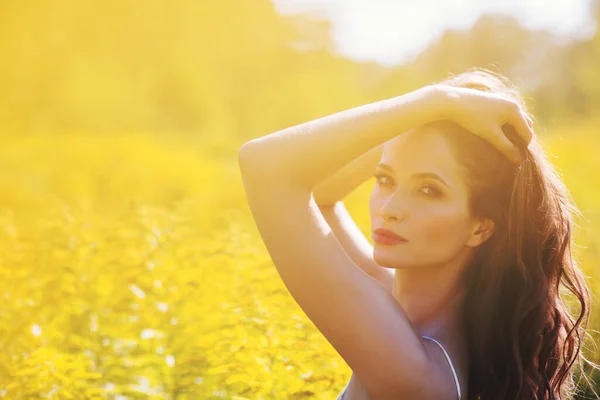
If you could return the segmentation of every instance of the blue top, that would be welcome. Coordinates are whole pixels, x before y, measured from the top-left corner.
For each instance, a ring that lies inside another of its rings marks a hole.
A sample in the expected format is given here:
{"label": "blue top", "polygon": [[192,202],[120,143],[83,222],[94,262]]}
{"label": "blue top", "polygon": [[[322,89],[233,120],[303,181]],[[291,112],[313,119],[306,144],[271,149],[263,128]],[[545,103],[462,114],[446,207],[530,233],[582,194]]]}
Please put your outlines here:
{"label": "blue top", "polygon": [[[447,360],[452,372],[455,382],[458,395],[458,400],[461,400],[461,393],[459,381],[454,367],[451,361],[450,357],[447,352],[441,344],[436,340],[432,338],[425,336],[421,336],[423,338],[431,340],[437,344],[442,350]],[[345,394],[348,387],[349,381],[344,388],[342,392],[337,398],[336,400],[343,400]]]}

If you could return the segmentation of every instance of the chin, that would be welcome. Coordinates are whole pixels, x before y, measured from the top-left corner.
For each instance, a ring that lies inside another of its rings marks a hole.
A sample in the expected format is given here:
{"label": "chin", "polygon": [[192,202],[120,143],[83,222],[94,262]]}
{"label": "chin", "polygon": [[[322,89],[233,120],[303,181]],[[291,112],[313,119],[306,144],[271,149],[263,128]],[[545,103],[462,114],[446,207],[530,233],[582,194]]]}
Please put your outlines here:
{"label": "chin", "polygon": [[373,253],[373,259],[379,266],[387,268],[391,268],[395,269],[404,268],[419,267],[411,263],[404,262],[400,256],[395,256],[392,252],[388,252],[384,254],[380,253],[377,249]]}

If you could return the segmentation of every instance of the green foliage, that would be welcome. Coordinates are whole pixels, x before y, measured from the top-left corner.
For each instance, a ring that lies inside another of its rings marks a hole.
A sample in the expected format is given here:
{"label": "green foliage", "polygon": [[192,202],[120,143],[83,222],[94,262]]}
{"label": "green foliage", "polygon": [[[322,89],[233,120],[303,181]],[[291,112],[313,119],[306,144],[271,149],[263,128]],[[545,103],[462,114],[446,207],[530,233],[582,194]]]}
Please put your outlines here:
{"label": "green foliage", "polygon": [[60,0],[51,2],[34,1],[28,6],[16,0],[0,1],[0,53],[7,62],[0,64],[0,133],[17,132],[21,134],[59,132],[169,132],[187,136],[203,135],[206,145],[225,152],[223,139],[233,137],[241,141],[367,102],[397,95],[474,66],[496,69],[513,79],[524,89],[537,117],[547,124],[566,118],[575,119],[593,116],[600,104],[600,79],[597,72],[600,61],[600,36],[566,42],[546,32],[526,29],[516,18],[493,14],[484,16],[468,30],[450,30],[415,57],[396,67],[388,68],[372,62],[358,62],[337,55],[332,38],[332,22],[309,15],[278,15],[271,0],[231,0],[215,2],[187,0],[123,1],[119,0],[89,1]]}

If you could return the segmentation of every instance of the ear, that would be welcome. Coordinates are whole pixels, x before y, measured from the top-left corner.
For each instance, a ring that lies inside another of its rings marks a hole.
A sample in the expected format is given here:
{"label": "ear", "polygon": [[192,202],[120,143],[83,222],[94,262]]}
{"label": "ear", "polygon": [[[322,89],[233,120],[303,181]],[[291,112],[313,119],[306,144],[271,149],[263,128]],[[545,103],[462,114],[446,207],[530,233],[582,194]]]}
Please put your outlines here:
{"label": "ear", "polygon": [[470,247],[476,247],[482,244],[491,237],[493,233],[495,228],[495,224],[491,219],[487,218],[477,219],[472,232],[467,241],[466,245]]}

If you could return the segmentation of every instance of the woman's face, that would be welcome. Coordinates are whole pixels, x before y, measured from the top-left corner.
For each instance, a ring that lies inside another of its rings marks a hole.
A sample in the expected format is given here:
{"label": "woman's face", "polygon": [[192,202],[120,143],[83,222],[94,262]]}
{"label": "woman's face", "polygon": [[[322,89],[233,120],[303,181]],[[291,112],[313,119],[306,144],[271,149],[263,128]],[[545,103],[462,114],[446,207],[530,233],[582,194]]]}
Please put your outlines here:
{"label": "woman's face", "polygon": [[448,142],[444,135],[431,128],[419,128],[400,135],[385,144],[380,163],[375,170],[376,182],[370,197],[369,204],[372,231],[378,228],[386,228],[405,238],[408,241],[391,245],[373,242],[374,248],[373,258],[380,265],[390,268],[408,268],[445,265],[460,255],[470,251],[474,243],[472,237],[478,226],[477,222],[471,218],[468,206],[469,190]]}

